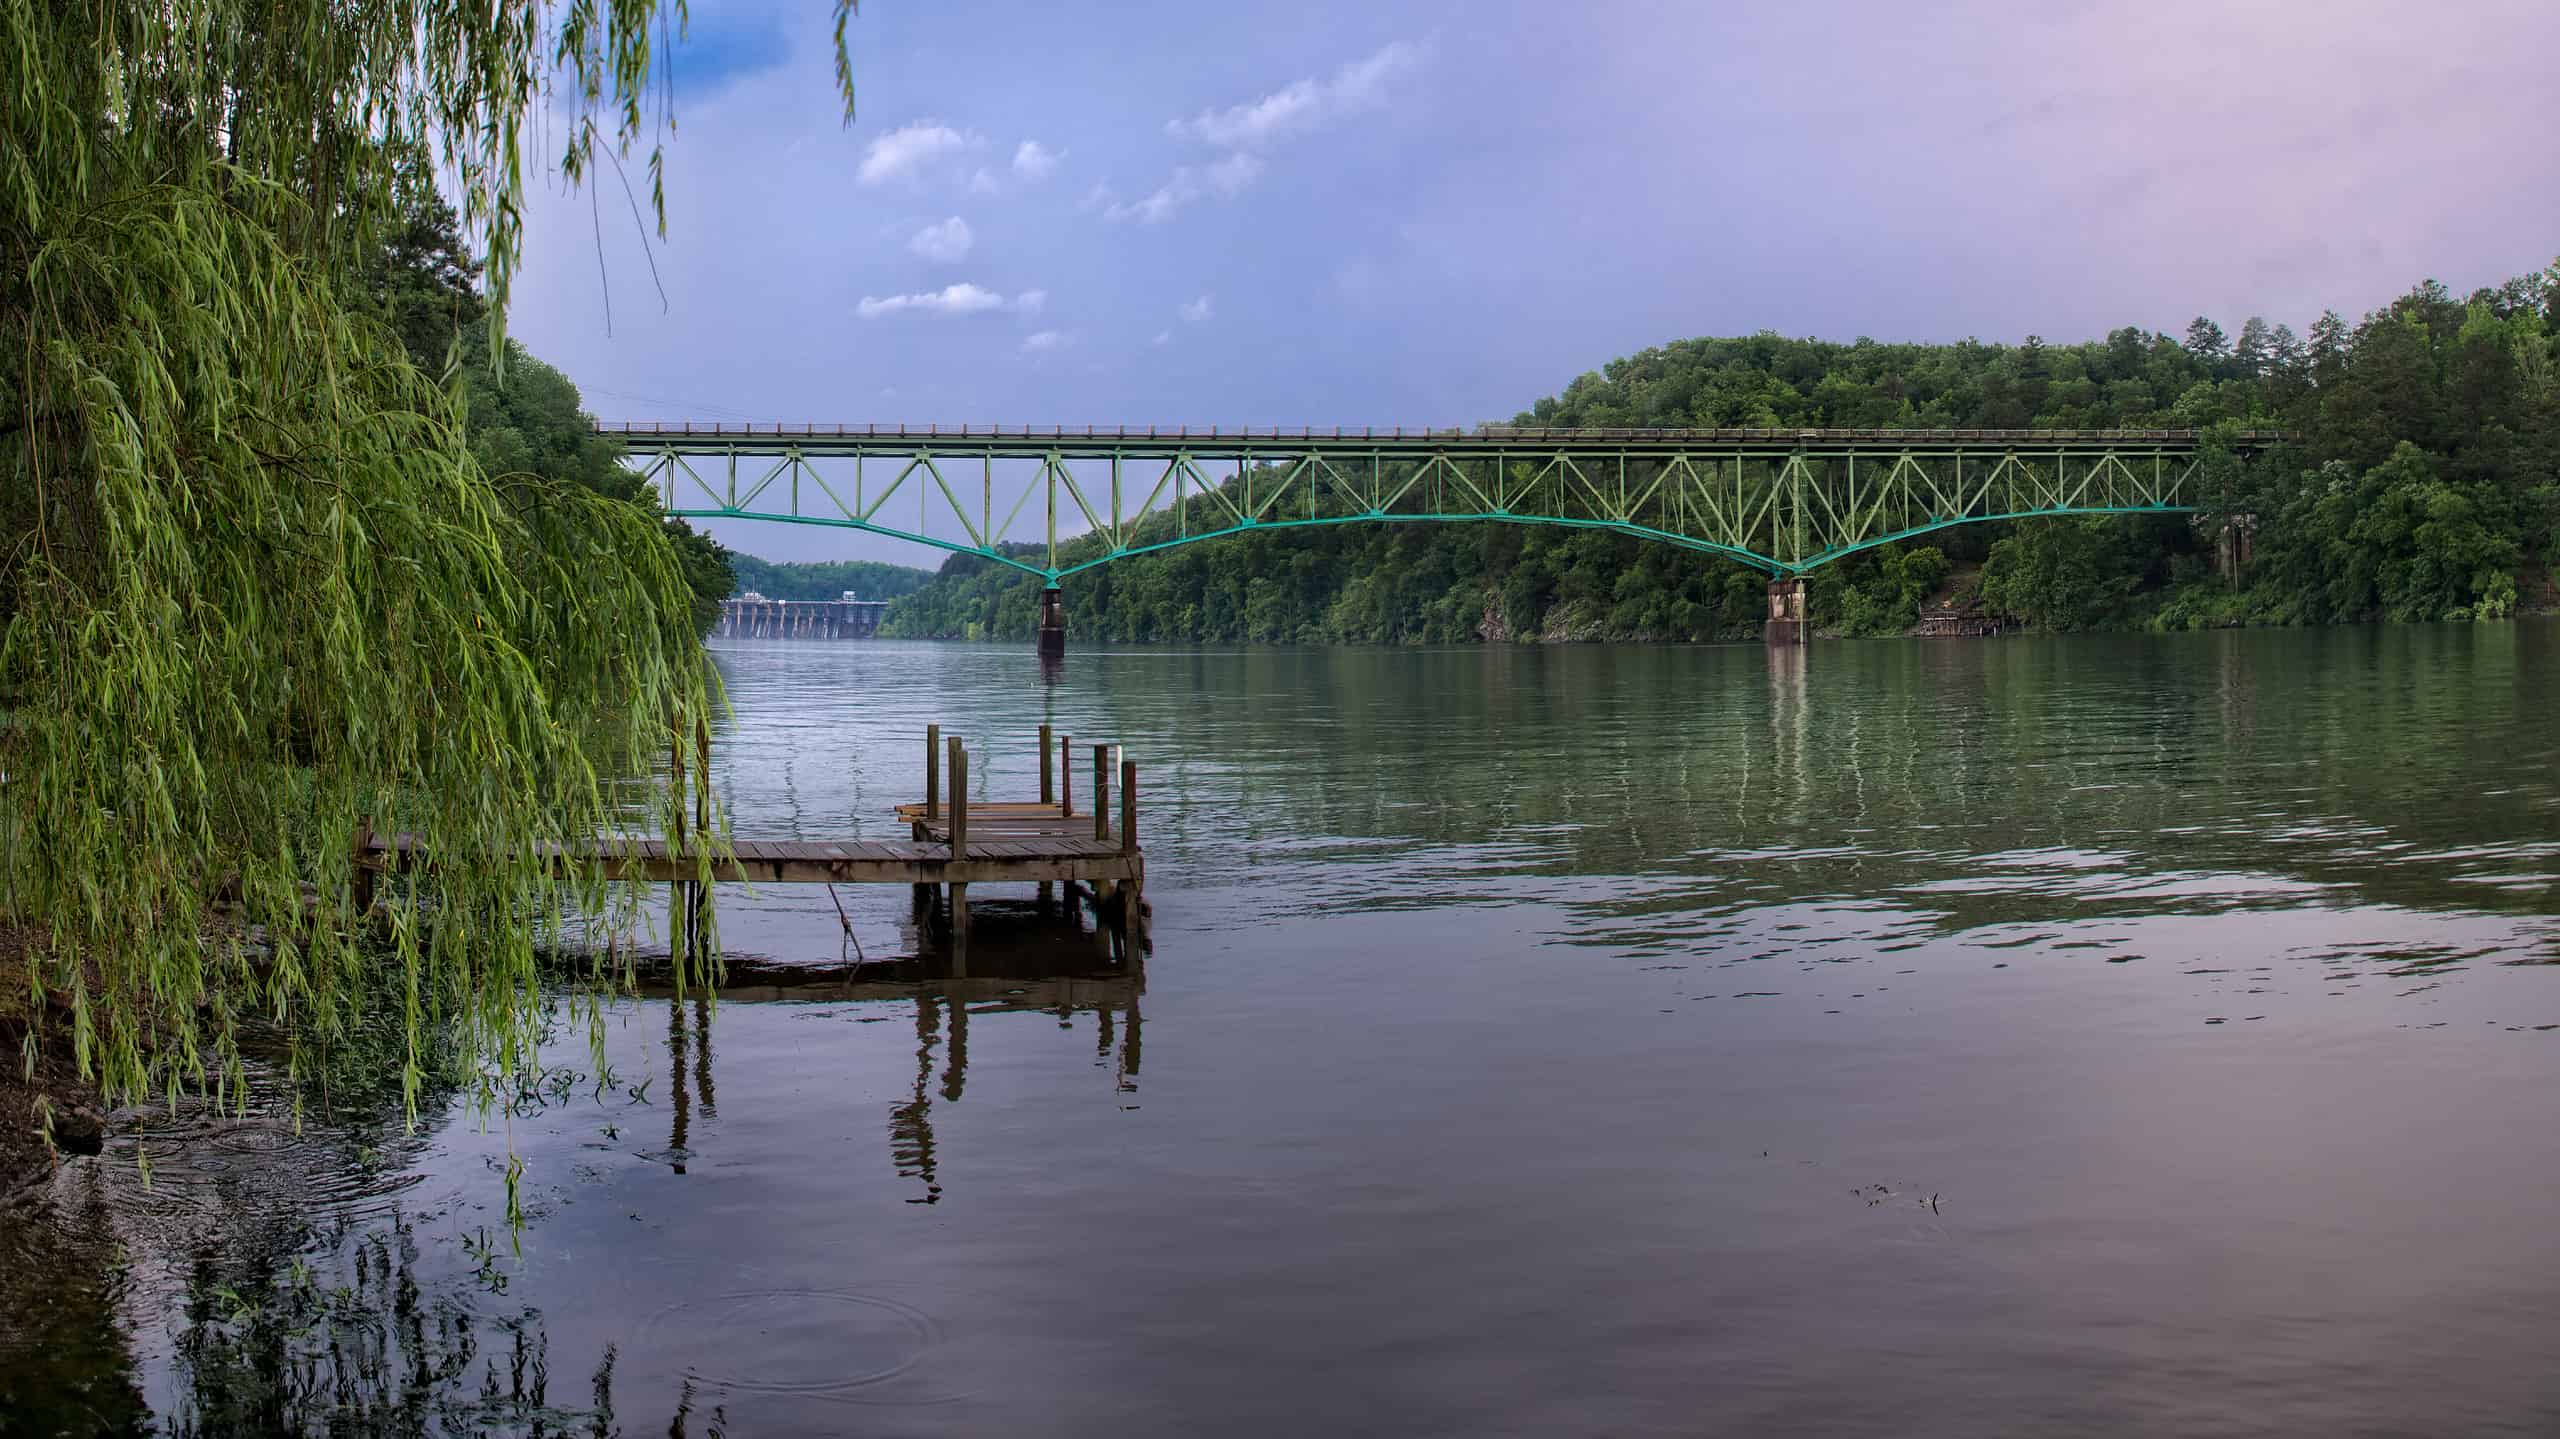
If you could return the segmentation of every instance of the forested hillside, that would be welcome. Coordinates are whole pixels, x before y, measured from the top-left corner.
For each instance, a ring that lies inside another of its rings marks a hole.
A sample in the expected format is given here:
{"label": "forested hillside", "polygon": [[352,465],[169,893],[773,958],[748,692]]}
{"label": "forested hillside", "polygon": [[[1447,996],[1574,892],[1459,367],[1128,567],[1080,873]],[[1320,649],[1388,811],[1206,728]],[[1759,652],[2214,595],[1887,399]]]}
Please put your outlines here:
{"label": "forested hillside", "polygon": [[[2179,339],[2126,327],[2087,344],[1846,344],[1765,336],[1682,341],[1616,361],[1515,417],[1519,423],[1561,426],[2277,427],[2299,442],[2248,460],[2214,455],[2214,512],[2192,517],[2076,518],[1958,527],[1920,544],[1879,547],[1814,573],[1810,593],[1817,624],[1843,634],[1895,633],[1960,568],[1990,607],[2056,629],[2497,617],[2519,604],[2518,574],[2550,556],[2560,517],[2560,264],[2462,299],[2431,281],[2354,324],[2327,313],[2302,337],[2253,317],[2235,338],[2201,317]],[[1756,635],[1764,605],[1764,577],[1739,565],[1608,533],[1490,525],[1353,525],[1222,539],[1119,562],[1078,576],[1065,587],[1071,633],[1088,640],[1414,643],[1471,640],[1698,640]],[[891,634],[1023,638],[1036,623],[1037,578],[961,555],[890,613]],[[2229,514],[2252,536],[2255,558],[2234,581],[2213,575],[2212,537]]]}
{"label": "forested hillside", "polygon": [[835,600],[849,590],[866,600],[894,598],[916,592],[935,577],[930,570],[871,561],[780,563],[732,552],[730,559],[736,593],[754,592],[771,599],[804,600]]}
{"label": "forested hillside", "polygon": [[[576,386],[561,372],[509,339],[504,365],[491,364],[489,305],[480,288],[480,265],[472,259],[452,206],[423,180],[406,188],[402,207],[370,267],[369,288],[415,367],[430,375],[443,375],[462,388],[464,428],[473,457],[490,476],[531,475],[584,487],[655,515],[659,505],[648,484],[625,465],[622,441],[598,433]],[[672,543],[695,599],[695,616],[706,628],[731,587],[729,552],[679,519],[657,522]]]}

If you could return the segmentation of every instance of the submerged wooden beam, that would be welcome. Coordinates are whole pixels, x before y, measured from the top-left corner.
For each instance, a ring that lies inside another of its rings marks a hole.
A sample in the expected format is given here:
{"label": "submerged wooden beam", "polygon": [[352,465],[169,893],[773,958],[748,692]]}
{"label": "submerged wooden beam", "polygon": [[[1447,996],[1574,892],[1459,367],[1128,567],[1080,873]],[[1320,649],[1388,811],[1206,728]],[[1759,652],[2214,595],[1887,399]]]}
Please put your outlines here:
{"label": "submerged wooden beam", "polygon": [[[730,856],[710,856],[711,879],[724,883],[1027,883],[1087,879],[1127,880],[1143,872],[1143,855],[1123,854],[1117,843],[1048,836],[1012,838],[992,836],[970,839],[967,859],[954,862],[948,844],[930,840],[822,841],[735,841]],[[670,883],[696,876],[697,855],[660,839],[611,840],[572,852],[554,844],[540,847],[557,869],[596,863],[607,880]],[[358,858],[364,868],[378,872],[403,872],[468,861],[468,856],[437,855],[413,834],[368,835]]]}

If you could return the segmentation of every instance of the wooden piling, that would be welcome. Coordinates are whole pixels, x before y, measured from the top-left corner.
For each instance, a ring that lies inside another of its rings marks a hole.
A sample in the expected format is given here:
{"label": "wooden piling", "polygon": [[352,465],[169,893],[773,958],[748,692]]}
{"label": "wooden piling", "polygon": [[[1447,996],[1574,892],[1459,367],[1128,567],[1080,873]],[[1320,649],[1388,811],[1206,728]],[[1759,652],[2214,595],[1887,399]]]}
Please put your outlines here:
{"label": "wooden piling", "polygon": [[967,754],[962,739],[955,737],[948,741],[952,788],[950,812],[951,850],[954,861],[965,859],[967,855],[968,802],[967,785]]}
{"label": "wooden piling", "polygon": [[368,863],[372,846],[372,828],[368,819],[359,819],[352,847],[350,895],[355,918],[360,923],[371,913],[375,897],[375,873]]}
{"label": "wooden piling", "polygon": [[1045,723],[1039,726],[1039,767],[1040,803],[1047,804],[1053,802],[1054,792],[1051,749],[1052,727]]}
{"label": "wooden piling", "polygon": [[1111,745],[1097,743],[1093,748],[1093,838],[1099,841],[1108,839]]}
{"label": "wooden piling", "polygon": [[[681,856],[687,849],[684,796],[685,776],[684,737],[680,725],[670,724],[670,782],[673,793],[671,856]],[[688,884],[680,876],[680,866],[671,873],[669,943],[680,987],[683,979],[683,961],[686,951],[685,938],[690,932],[687,898]]]}
{"label": "wooden piling", "polygon": [[[1134,961],[1142,946],[1142,883],[1134,878],[1117,884],[1121,938],[1124,959]],[[1134,857],[1139,853],[1136,787],[1137,768],[1134,762],[1124,759],[1121,768],[1121,819],[1120,852],[1125,857]]]}
{"label": "wooden piling", "polygon": [[928,724],[926,734],[925,804],[925,815],[928,822],[938,819],[941,745],[941,728],[939,724]]}
{"label": "wooden piling", "polygon": [[[950,850],[953,863],[965,861],[968,856],[968,756],[962,741],[955,737],[949,742],[952,789],[950,820]],[[950,883],[953,938],[956,946],[965,946],[969,931],[968,883],[963,882]]]}
{"label": "wooden piling", "polygon": [[1073,755],[1073,744],[1071,736],[1060,735],[1058,739],[1057,763],[1060,782],[1060,807],[1062,817],[1073,817],[1072,793]]}
{"label": "wooden piling", "polygon": [[[712,828],[709,789],[710,741],[707,713],[697,713],[695,729],[694,810],[694,837],[707,845]],[[699,955],[708,951],[704,914],[709,907],[710,893],[707,886],[695,885],[690,894],[688,951]]]}
{"label": "wooden piling", "polygon": [[1136,766],[1134,761],[1124,759],[1120,767],[1120,812],[1121,818],[1120,851],[1124,856],[1135,855],[1138,851],[1136,793]]}

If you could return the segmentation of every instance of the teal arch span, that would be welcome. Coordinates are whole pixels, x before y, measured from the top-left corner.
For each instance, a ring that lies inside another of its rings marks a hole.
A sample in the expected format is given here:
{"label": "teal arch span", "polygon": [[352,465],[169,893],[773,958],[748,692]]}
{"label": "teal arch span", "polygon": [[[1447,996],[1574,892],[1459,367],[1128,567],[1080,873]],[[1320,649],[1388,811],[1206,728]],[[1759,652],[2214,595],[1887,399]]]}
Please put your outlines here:
{"label": "teal arch span", "polygon": [[[1504,523],[1608,531],[1733,560],[1780,578],[1799,577],[1865,549],[1955,526],[2043,516],[2184,513],[2196,510],[2207,443],[2193,431],[1661,430],[1284,431],[987,430],[635,425],[599,427],[624,442],[670,516],[848,529],[978,556],[1051,583],[1121,559],[1251,532],[1369,523]],[[2249,434],[2223,444],[2245,451],[2278,442],[2274,434]]]}
{"label": "teal arch span", "polygon": [[1039,578],[1053,586],[1074,575],[1124,559],[1237,535],[1362,523],[1496,523],[1603,530],[1733,560],[1778,578],[1799,577],[1860,551],[1960,525],[2052,516],[2192,513],[2194,506],[2139,505],[2131,506],[2094,506],[1966,516],[1937,520],[1826,551],[1793,565],[1756,553],[1641,526],[1586,519],[1501,513],[1389,514],[1272,521],[1195,532],[1156,542],[1113,550],[1054,569],[1019,556],[945,538],[857,520],[714,508],[665,510],[667,518],[736,520],[851,530],[910,542],[954,553],[974,555]]}

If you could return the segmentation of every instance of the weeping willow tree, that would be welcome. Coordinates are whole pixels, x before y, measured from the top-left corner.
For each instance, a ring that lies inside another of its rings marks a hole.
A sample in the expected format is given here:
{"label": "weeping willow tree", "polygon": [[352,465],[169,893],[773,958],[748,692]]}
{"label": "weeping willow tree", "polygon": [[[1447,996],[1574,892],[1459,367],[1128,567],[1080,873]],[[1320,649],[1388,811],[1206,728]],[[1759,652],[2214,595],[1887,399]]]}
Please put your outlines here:
{"label": "weeping willow tree", "polygon": [[[542,1019],[536,960],[570,921],[613,916],[612,890],[590,869],[546,863],[544,845],[583,845],[640,805],[672,823],[689,805],[682,766],[651,766],[717,704],[676,555],[650,515],[581,486],[482,472],[464,442],[453,378],[423,375],[362,295],[365,266],[428,155],[486,266],[488,300],[501,321],[521,235],[529,124],[561,127],[548,159],[573,182],[632,148],[661,107],[649,66],[684,18],[647,0],[0,0],[0,919],[28,940],[30,995],[111,1102],[240,1091],[239,1027],[254,1017],[293,1036],[294,1069],[396,1006],[413,1097],[435,1032],[503,1071],[524,1060]],[[350,838],[365,830],[416,833],[434,867],[369,918],[354,912]]]}

